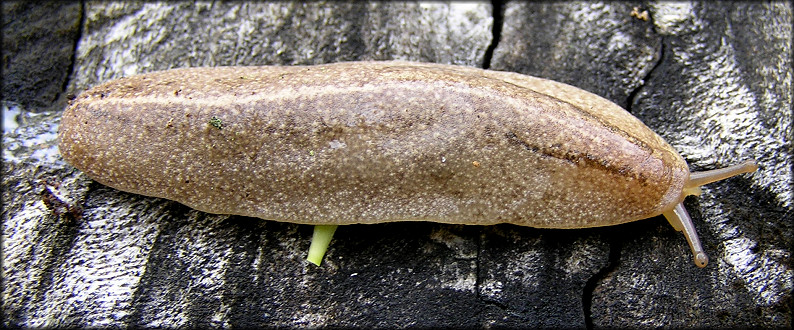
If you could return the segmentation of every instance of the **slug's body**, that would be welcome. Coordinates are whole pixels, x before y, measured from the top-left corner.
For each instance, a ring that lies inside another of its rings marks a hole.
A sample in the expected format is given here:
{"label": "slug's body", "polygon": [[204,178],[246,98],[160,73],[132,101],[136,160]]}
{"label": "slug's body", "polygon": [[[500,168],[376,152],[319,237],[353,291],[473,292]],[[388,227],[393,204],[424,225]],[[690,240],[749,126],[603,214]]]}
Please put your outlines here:
{"label": "slug's body", "polygon": [[[60,132],[60,150],[66,160],[101,183],[126,191],[175,200],[201,211],[307,224],[349,224],[415,220],[467,224],[509,223],[542,228],[577,228],[613,225],[664,214],[679,231],[692,225],[681,204],[686,195],[696,193],[698,185],[724,177],[705,173],[699,184],[693,184],[686,162],[668,144],[625,110],[603,98],[568,85],[518,74],[445,65],[398,62],[361,62],[302,67],[229,67],[179,69],[128,77],[100,85],[80,95],[65,112]],[[685,231],[695,254],[702,252],[693,229]],[[754,169],[749,165],[729,170],[730,175]],[[705,253],[698,264],[705,265]]]}

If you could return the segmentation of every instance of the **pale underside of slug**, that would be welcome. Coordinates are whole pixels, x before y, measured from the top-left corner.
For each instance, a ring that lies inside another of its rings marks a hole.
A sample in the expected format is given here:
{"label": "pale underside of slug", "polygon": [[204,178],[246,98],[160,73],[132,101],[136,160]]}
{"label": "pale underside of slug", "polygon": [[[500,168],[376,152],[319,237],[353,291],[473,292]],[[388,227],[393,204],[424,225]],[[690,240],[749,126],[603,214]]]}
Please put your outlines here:
{"label": "pale underside of slug", "polygon": [[304,67],[227,67],[178,69],[124,78],[102,84],[80,95],[63,114],[59,146],[64,159],[99,182],[124,191],[171,199],[205,212],[240,215],[305,224],[348,224],[414,220],[467,224],[509,223],[542,228],[577,228],[612,225],[655,216],[672,209],[683,200],[682,190],[690,175],[685,161],[663,140],[625,110],[600,97],[568,85],[523,75],[447,65],[400,62],[356,62]]}

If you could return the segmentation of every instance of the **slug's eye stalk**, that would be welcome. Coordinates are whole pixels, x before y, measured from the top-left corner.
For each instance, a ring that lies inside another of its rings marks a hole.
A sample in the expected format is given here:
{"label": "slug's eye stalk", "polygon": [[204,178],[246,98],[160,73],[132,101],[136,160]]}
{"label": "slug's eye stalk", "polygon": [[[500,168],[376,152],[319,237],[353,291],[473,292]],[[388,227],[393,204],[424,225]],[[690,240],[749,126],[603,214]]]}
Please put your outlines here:
{"label": "slug's eye stalk", "polygon": [[[691,219],[682,202],[675,205],[673,209],[663,212],[664,216],[677,231],[683,231],[693,254],[694,262],[698,267],[705,267],[708,263],[708,258],[702,247]],[[737,175],[756,171],[759,167],[752,161],[747,161],[743,163],[725,168],[708,171],[691,173],[689,179],[685,184],[683,189],[681,198],[691,195],[699,195],[701,191],[700,186],[717,181],[732,177]]]}
{"label": "slug's eye stalk", "polygon": [[685,185],[684,189],[685,193],[689,189],[699,189],[699,187],[710,183],[726,179],[741,174],[755,172],[758,168],[754,161],[746,161],[742,163],[724,168],[707,171],[691,173],[688,181]]}

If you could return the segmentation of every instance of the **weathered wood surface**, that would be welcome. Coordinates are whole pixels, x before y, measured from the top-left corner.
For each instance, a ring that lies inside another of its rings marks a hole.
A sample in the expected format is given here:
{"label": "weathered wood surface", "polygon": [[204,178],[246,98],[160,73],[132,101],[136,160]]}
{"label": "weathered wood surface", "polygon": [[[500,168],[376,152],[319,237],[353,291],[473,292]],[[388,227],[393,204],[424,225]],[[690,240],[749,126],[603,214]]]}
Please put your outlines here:
{"label": "weathered wood surface", "polygon": [[[95,3],[57,8],[3,2],[3,36],[17,50],[4,54],[4,75],[3,194],[3,326],[128,326],[212,326],[473,327],[490,326],[533,327],[790,327],[792,314],[792,270],[791,3],[652,3],[638,10],[648,12],[648,21],[631,15],[633,3],[506,3],[503,12],[487,3],[306,3]],[[306,64],[375,59],[397,59],[458,64],[525,73],[567,82],[606,97],[627,108],[678,149],[694,170],[711,169],[753,158],[762,166],[760,172],[707,186],[703,195],[686,201],[712,263],[704,270],[693,266],[685,239],[660,217],[624,225],[586,230],[543,230],[513,226],[457,226],[428,223],[397,223],[340,227],[322,268],[304,261],[311,234],[309,226],[201,213],[170,201],[120,192],[96,183],[60,160],[54,139],[60,113],[40,111],[56,106],[68,95],[110,79],[138,73],[187,66]],[[72,23],[53,28],[64,34],[42,33],[40,18],[56,13]],[[55,54],[28,53],[50,43]],[[40,72],[68,77],[67,81],[39,77]]]}

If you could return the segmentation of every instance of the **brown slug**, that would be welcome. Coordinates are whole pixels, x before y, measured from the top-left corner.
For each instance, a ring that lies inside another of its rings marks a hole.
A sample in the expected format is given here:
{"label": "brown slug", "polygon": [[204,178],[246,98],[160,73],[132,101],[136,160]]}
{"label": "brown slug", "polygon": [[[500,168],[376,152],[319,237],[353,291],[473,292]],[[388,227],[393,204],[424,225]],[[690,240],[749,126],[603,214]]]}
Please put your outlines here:
{"label": "brown slug", "polygon": [[80,94],[65,111],[59,132],[59,148],[65,160],[98,182],[128,192],[170,199],[209,213],[242,215],[271,220],[320,225],[417,221],[484,225],[504,223],[543,228],[581,228],[614,225],[664,214],[675,229],[685,233],[697,266],[704,267],[708,260],[682,202],[687,195],[697,195],[701,185],[757,169],[752,161],[715,171],[690,173],[686,162],[673,148],[636,118],[609,100],[566,84],[519,74],[447,65],[404,62],[351,62],[312,66],[219,67],[176,69],[133,76],[104,83]]}

